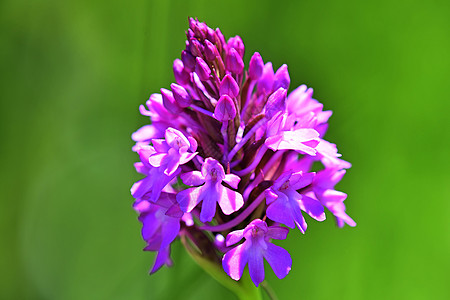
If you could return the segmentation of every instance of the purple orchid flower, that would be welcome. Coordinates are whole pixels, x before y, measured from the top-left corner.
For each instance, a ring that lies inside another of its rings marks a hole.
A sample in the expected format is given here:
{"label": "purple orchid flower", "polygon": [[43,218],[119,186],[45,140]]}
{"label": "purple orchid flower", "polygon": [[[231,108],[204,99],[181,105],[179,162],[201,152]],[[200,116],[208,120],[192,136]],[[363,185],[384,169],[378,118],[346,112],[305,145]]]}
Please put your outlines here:
{"label": "purple orchid flower", "polygon": [[334,190],[335,185],[340,181],[345,174],[346,170],[333,169],[329,168],[318,172],[315,177],[311,185],[313,192],[309,190],[307,194],[308,196],[316,199],[330,211],[335,217],[339,227],[343,227],[345,223],[352,227],[356,226],[355,221],[345,213],[346,208],[343,202],[347,198],[347,194]]}
{"label": "purple orchid flower", "polygon": [[149,163],[154,167],[163,167],[165,175],[170,176],[174,174],[180,165],[188,162],[197,155],[197,152],[191,153],[187,150],[195,151],[197,148],[197,143],[195,139],[191,137],[186,138],[182,132],[173,128],[168,128],[165,133],[165,139],[153,139],[152,142],[156,151],[157,152],[149,156]]}
{"label": "purple orchid flower", "polygon": [[268,123],[266,132],[267,138],[265,141],[265,145],[274,151],[279,150],[294,150],[300,153],[315,156],[317,152],[315,148],[319,143],[319,133],[315,130],[311,128],[300,128],[293,130],[289,123],[289,115],[286,113],[280,112],[273,117]]}
{"label": "purple orchid flower", "polygon": [[319,221],[325,220],[325,216],[324,209],[320,202],[312,198],[297,192],[297,190],[304,188],[312,183],[315,173],[308,173],[288,171],[282,174],[274,183],[270,188],[265,191],[267,206],[267,217],[276,222],[281,223],[291,228],[297,226],[302,233],[306,233],[307,225],[301,212],[302,210],[308,213],[313,218]]}
{"label": "purple orchid flower", "polygon": [[138,151],[140,162],[135,163],[135,167],[137,171],[142,174],[146,175],[146,177],[133,184],[131,191],[132,196],[136,198],[141,198],[146,194],[150,194],[150,201],[155,202],[159,197],[161,192],[171,181],[175,179],[180,172],[180,170],[178,170],[169,176],[164,173],[164,166],[156,168],[149,163],[150,156],[157,153],[154,147],[148,146],[141,146]]}
{"label": "purple orchid flower", "polygon": [[[136,170],[146,176],[132,185],[131,194],[136,199],[134,207],[140,214],[139,220],[143,223],[142,235],[147,244],[145,250],[157,252],[153,273],[164,265],[171,265],[170,246],[177,236],[191,256],[217,278],[224,275],[222,269],[234,280],[239,280],[247,264],[252,281],[257,287],[264,279],[264,257],[279,278],[285,277],[293,264],[287,251],[271,243],[270,239],[285,239],[290,229],[278,226],[282,224],[305,233],[307,227],[303,211],[319,222],[325,220],[325,207],[333,214],[339,227],[357,224],[347,215],[344,203],[347,194],[335,190],[335,186],[351,166],[349,162],[342,160],[335,144],[328,142],[324,138],[332,112],[323,110],[323,104],[313,98],[313,89],[302,85],[290,92],[291,80],[286,63],[275,71],[271,62],[264,62],[260,54],[255,51],[247,65],[244,55],[246,46],[239,35],[227,40],[219,28],[213,29],[191,17],[186,34],[187,39],[180,58],[173,62],[174,81],[169,89],[161,89],[159,94],[154,94],[139,108],[142,115],[150,117],[151,121],[132,134],[135,144],[132,150],[138,153],[140,161],[135,164]],[[232,285],[239,291],[245,284]]]}
{"label": "purple orchid flower", "polygon": [[221,183],[224,182],[236,189],[241,178],[233,174],[225,174],[223,167],[218,161],[212,158],[207,158],[203,164],[201,172],[197,171],[182,174],[181,178],[186,185],[195,186],[199,187],[190,188],[180,192],[177,195],[177,200],[180,204],[180,208],[185,212],[190,212],[201,202],[203,202],[200,217],[201,222],[208,222],[213,219],[216,209],[217,201],[224,214],[229,215],[242,207],[244,202],[241,194],[226,187]]}
{"label": "purple orchid flower", "polygon": [[151,274],[155,272],[165,264],[171,267],[172,263],[170,256],[170,245],[176,238],[180,230],[180,222],[184,214],[177,205],[175,194],[162,193],[156,203],[152,203],[146,200],[149,198],[145,196],[142,198],[137,200],[134,205],[134,209],[140,214],[139,221],[143,224],[142,231],[142,236],[147,244],[144,250],[147,251],[157,251],[157,253],[154,264],[151,270]]}
{"label": "purple orchid flower", "polygon": [[239,242],[244,236],[245,242],[225,253],[222,262],[222,266],[225,271],[232,279],[237,280],[241,278],[245,265],[248,265],[250,276],[256,287],[264,280],[265,276],[263,258],[265,258],[273,270],[276,276],[281,279],[285,277],[291,269],[292,261],[290,254],[284,249],[271,243],[269,239],[276,239],[281,240],[286,239],[289,229],[278,226],[267,226],[266,222],[259,219],[254,219],[245,229],[234,231],[229,233],[226,239],[226,246],[230,246]]}

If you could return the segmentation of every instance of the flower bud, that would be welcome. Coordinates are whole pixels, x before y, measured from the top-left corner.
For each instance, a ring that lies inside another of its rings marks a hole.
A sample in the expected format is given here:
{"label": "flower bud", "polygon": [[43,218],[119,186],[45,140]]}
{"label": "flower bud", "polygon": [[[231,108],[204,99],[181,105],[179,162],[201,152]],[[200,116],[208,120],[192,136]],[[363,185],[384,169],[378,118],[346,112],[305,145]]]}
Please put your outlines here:
{"label": "flower bud", "polygon": [[269,62],[264,65],[263,72],[258,82],[257,89],[258,94],[263,94],[261,93],[268,94],[272,92],[272,90],[274,79],[274,73],[273,69],[272,64],[273,63]]}
{"label": "flower bud", "polygon": [[220,50],[225,48],[226,46],[226,44],[225,39],[219,28],[216,28],[215,33],[216,31],[217,40],[216,45],[220,44],[220,47],[218,46],[219,51]]}
{"label": "flower bud", "polygon": [[181,54],[181,59],[183,63],[185,69],[189,72],[193,72],[195,67],[195,57],[189,52],[185,50],[183,50]]}
{"label": "flower bud", "polygon": [[176,102],[171,91],[163,88],[160,89],[161,93],[164,107],[170,112],[174,114],[177,114],[181,112],[181,108],[180,107]]}
{"label": "flower bud", "polygon": [[273,90],[276,90],[281,87],[285,89],[288,89],[290,84],[290,79],[287,66],[286,64],[283,64],[277,71],[275,74],[274,81]]}
{"label": "flower bud", "polygon": [[244,43],[243,42],[239,35],[234,37],[230,38],[227,43],[229,49],[232,48],[236,49],[236,50],[242,58],[244,57],[245,49]]}
{"label": "flower bud", "polygon": [[180,59],[176,59],[173,64],[173,70],[175,79],[178,84],[183,85],[189,84],[190,80],[189,72],[186,71],[184,67],[183,63]]}
{"label": "flower bud", "polygon": [[282,113],[285,109],[285,102],[287,94],[287,90],[283,88],[280,87],[280,88],[270,95],[267,101],[265,108],[265,114],[268,119],[270,119],[276,114],[281,111]]}
{"label": "flower bud", "polygon": [[217,102],[213,116],[219,121],[222,122],[234,119],[236,115],[236,108],[234,103],[232,99],[227,95],[224,95],[220,97],[218,102]]}
{"label": "flower bud", "polygon": [[222,80],[220,84],[220,95],[228,95],[233,98],[238,96],[239,94],[239,86],[230,74],[227,74]]}
{"label": "flower bud", "polygon": [[205,58],[209,61],[214,61],[217,56],[218,56],[218,52],[216,46],[208,40],[205,40],[205,46],[204,50]]}
{"label": "flower bud", "polygon": [[261,55],[257,52],[255,52],[251,58],[250,61],[249,65],[249,69],[248,73],[250,78],[254,80],[258,80],[261,76],[263,72],[264,66],[264,64]]}
{"label": "flower bud", "polygon": [[188,92],[181,86],[177,84],[173,83],[172,82],[171,87],[173,94],[173,96],[175,100],[180,107],[187,107],[192,103],[192,99]]}
{"label": "flower bud", "polygon": [[193,38],[192,37],[189,41],[189,49],[193,56],[197,57],[202,56],[202,54],[204,50],[204,48],[197,39]]}
{"label": "flower bud", "polygon": [[209,80],[209,79],[211,72],[210,68],[209,67],[205,61],[202,58],[198,57],[196,59],[195,71],[201,80],[204,81]]}
{"label": "flower bud", "polygon": [[237,74],[241,74],[244,68],[244,64],[242,59],[236,49],[232,48],[230,48],[226,58],[226,64],[227,70],[231,71],[233,73]]}

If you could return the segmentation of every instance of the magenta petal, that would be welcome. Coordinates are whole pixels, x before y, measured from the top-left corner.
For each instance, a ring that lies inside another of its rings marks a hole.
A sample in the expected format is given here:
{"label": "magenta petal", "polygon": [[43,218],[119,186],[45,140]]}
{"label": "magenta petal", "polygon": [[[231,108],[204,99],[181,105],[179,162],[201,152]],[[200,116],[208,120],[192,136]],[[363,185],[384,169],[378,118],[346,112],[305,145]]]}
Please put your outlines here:
{"label": "magenta petal", "polygon": [[137,142],[140,141],[145,141],[150,139],[156,137],[158,132],[153,125],[145,125],[132,134],[132,139]]}
{"label": "magenta petal", "polygon": [[267,248],[264,253],[264,257],[267,261],[273,270],[276,276],[280,279],[284,278],[288,274],[291,269],[292,264],[292,260],[290,254],[284,249],[278,246],[274,245],[270,243],[267,243]]}
{"label": "magenta petal", "polygon": [[266,236],[273,239],[282,240],[286,239],[289,231],[289,229],[284,227],[278,226],[272,226],[268,228],[268,230]]}
{"label": "magenta petal", "polygon": [[301,200],[300,201],[300,205],[301,209],[310,215],[310,216],[318,221],[322,221],[325,220],[326,216],[325,215],[324,208],[319,201],[303,195]]}
{"label": "magenta petal", "polygon": [[262,253],[260,248],[252,245],[252,249],[248,251],[248,263],[249,273],[252,280],[254,284],[258,287],[260,283],[264,280],[265,276],[264,269],[264,265]]}
{"label": "magenta petal", "polygon": [[234,212],[238,210],[242,207],[244,202],[241,194],[230,189],[223,187],[225,186],[220,185],[219,190],[219,195],[218,202],[224,214],[229,215]]}
{"label": "magenta petal", "polygon": [[229,233],[226,238],[226,246],[230,246],[239,242],[243,237],[244,229],[240,230],[237,230]]}
{"label": "magenta petal", "polygon": [[162,226],[161,234],[162,236],[161,248],[163,248],[170,245],[178,235],[178,234],[180,230],[180,219],[178,218],[174,218],[167,216],[165,217],[167,218],[165,221],[164,226]]}
{"label": "magenta petal", "polygon": [[299,172],[293,174],[290,179],[290,185],[294,190],[298,190],[307,186],[312,183],[315,173],[305,173]]}
{"label": "magenta petal", "polygon": [[244,268],[248,261],[246,249],[244,243],[232,249],[225,254],[222,261],[222,265],[224,270],[231,278],[235,280],[239,280],[243,273]]}
{"label": "magenta petal", "polygon": [[186,152],[182,154],[179,160],[179,164],[184,164],[188,162],[194,158],[198,153],[197,152],[193,153],[190,153]]}
{"label": "magenta petal", "polygon": [[298,204],[296,205],[292,205],[292,215],[294,219],[294,221],[297,226],[302,233],[306,233],[305,232],[307,228],[307,224],[301,212],[300,205]]}
{"label": "magenta petal", "polygon": [[153,184],[153,180],[151,178],[147,177],[146,177],[134,183],[130,190],[133,197],[136,198],[140,198],[151,189]]}
{"label": "magenta petal", "polygon": [[154,167],[160,167],[162,163],[162,160],[168,155],[165,153],[158,153],[151,155],[149,158],[149,163]]}
{"label": "magenta petal", "polygon": [[232,174],[227,174],[223,180],[225,182],[231,186],[232,188],[237,189],[240,181],[241,180],[239,176]]}
{"label": "magenta petal", "polygon": [[167,247],[159,250],[157,255],[156,256],[154,264],[150,273],[151,274],[155,273],[157,271],[165,264],[169,266],[173,265],[172,264],[172,262],[170,258],[170,246]]}
{"label": "magenta petal", "polygon": [[201,187],[202,190],[200,196],[202,203],[202,209],[200,213],[200,221],[205,222],[209,222],[213,219],[215,214],[216,214],[216,208],[217,200],[219,199],[220,195],[217,190],[215,186],[209,186],[205,185]]}
{"label": "magenta petal", "polygon": [[288,201],[287,196],[283,193],[278,193],[278,199],[272,202],[267,208],[266,213],[268,218],[272,220],[283,224],[291,228],[295,228],[295,224],[292,216],[290,212],[292,209]]}
{"label": "magenta petal", "polygon": [[266,204],[268,205],[275,201],[277,198],[278,200],[278,194],[277,194],[271,189],[269,189],[265,191],[266,200]]}
{"label": "magenta petal", "polygon": [[200,171],[195,171],[191,172],[183,174],[180,176],[184,184],[191,186],[197,186],[202,184],[205,182],[205,178],[203,176]]}
{"label": "magenta petal", "polygon": [[190,188],[182,191],[177,194],[176,198],[178,203],[179,203],[180,207],[183,212],[191,212],[197,205],[200,201],[201,200],[200,196],[201,188],[203,187],[198,187],[194,188]]}

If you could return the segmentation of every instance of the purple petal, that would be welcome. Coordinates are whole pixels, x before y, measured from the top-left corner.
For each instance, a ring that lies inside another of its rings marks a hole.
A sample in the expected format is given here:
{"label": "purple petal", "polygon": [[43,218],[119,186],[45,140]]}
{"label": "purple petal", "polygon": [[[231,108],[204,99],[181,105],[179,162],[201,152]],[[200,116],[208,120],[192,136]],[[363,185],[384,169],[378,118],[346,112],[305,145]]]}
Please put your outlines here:
{"label": "purple petal", "polygon": [[168,156],[167,153],[157,153],[152,155],[151,155],[148,160],[151,166],[152,165],[154,167],[160,167],[164,158],[166,158]]}
{"label": "purple petal", "polygon": [[155,147],[156,152],[161,153],[167,153],[170,148],[165,139],[152,139],[151,141],[153,145],[154,149]]}
{"label": "purple petal", "polygon": [[133,185],[130,190],[133,197],[136,198],[140,198],[152,188],[153,183],[153,179],[149,178],[150,177],[146,177],[142,179],[133,184]]}
{"label": "purple petal", "polygon": [[215,186],[205,184],[202,188],[201,194],[200,194],[199,198],[201,198],[202,204],[202,206],[200,214],[200,220],[203,222],[210,222],[213,218],[215,214],[216,210],[216,204],[218,199],[220,199],[220,192],[218,191],[217,190]]}
{"label": "purple petal", "polygon": [[222,265],[224,270],[231,278],[235,280],[239,280],[243,273],[244,268],[248,261],[247,254],[245,247],[245,243],[232,249],[225,254],[222,261]]}
{"label": "purple petal", "polygon": [[237,189],[240,181],[241,180],[239,176],[232,174],[226,174],[224,179],[222,180],[231,186],[232,188]]}
{"label": "purple petal", "polygon": [[292,203],[291,208],[291,213],[295,223],[299,229],[304,234],[307,228],[307,224],[301,212],[300,205],[297,199],[296,203]]}
{"label": "purple petal", "polygon": [[278,199],[278,194],[276,194],[272,188],[265,190],[266,201],[267,205],[271,204],[273,202],[277,199]]}
{"label": "purple petal", "polygon": [[134,162],[134,166],[137,172],[142,174],[147,175],[147,174],[149,170],[148,170],[149,168],[148,167],[143,164],[145,163],[140,162],[136,162],[135,164]]}
{"label": "purple petal", "polygon": [[242,207],[244,202],[241,194],[230,189],[223,187],[225,186],[220,185],[219,190],[219,195],[218,202],[224,214],[229,215],[234,212],[238,210]]}
{"label": "purple petal", "polygon": [[248,263],[249,273],[252,280],[254,284],[258,287],[260,283],[264,280],[265,277],[264,268],[263,256],[260,248],[256,246],[252,246],[252,247],[248,253]]}
{"label": "purple petal", "polygon": [[174,204],[167,210],[166,215],[175,218],[179,218],[183,217],[184,213],[183,212],[180,208],[178,204]]}
{"label": "purple petal", "polygon": [[287,238],[287,234],[289,233],[289,229],[284,227],[278,226],[270,226],[266,234],[266,237],[279,240],[283,240]]}
{"label": "purple petal", "polygon": [[292,264],[292,260],[290,254],[284,249],[278,246],[274,245],[270,243],[267,243],[267,248],[264,253],[264,257],[267,261],[273,270],[276,276],[280,279],[284,278],[288,274],[291,269]]}
{"label": "purple petal", "polygon": [[146,141],[157,136],[158,134],[158,132],[154,126],[155,125],[144,125],[144,126],[140,128],[135,132],[132,135],[132,139],[137,142],[140,141]]}
{"label": "purple petal", "polygon": [[164,224],[162,227],[161,233],[162,237],[161,248],[163,248],[170,245],[175,239],[177,237],[180,230],[180,219],[167,216],[166,215]]}
{"label": "purple petal", "polygon": [[200,196],[201,190],[202,187],[197,187],[195,188],[190,188],[182,191],[177,194],[176,198],[178,203],[179,203],[180,207],[183,212],[191,212],[197,205],[201,200]]}
{"label": "purple petal", "polygon": [[325,220],[326,216],[325,215],[324,208],[319,201],[303,195],[301,200],[300,201],[300,208],[307,213],[313,218],[317,220],[317,221],[321,221]]}
{"label": "purple petal", "polygon": [[173,265],[172,264],[172,262],[170,258],[170,246],[167,247],[159,250],[155,260],[154,264],[150,273],[151,274],[155,273],[157,271],[165,264],[169,266]]}
{"label": "purple petal", "polygon": [[239,242],[243,237],[244,229],[240,230],[237,230],[229,233],[226,238],[226,246],[230,246]]}
{"label": "purple petal", "polygon": [[295,228],[295,224],[292,216],[290,212],[292,209],[288,200],[287,196],[283,193],[277,193],[278,199],[272,202],[267,208],[266,213],[268,218],[272,220],[283,224],[291,228]]}
{"label": "purple petal", "polygon": [[290,185],[294,190],[298,190],[307,186],[311,184],[314,178],[315,174],[316,173],[307,173],[297,172],[292,175],[290,179]]}
{"label": "purple petal", "polygon": [[155,213],[151,213],[144,215],[141,219],[141,221],[143,225],[141,231],[142,236],[145,241],[149,241],[151,239],[156,235],[160,235],[161,222],[155,215]]}
{"label": "purple petal", "polygon": [[180,176],[184,184],[191,186],[198,186],[204,183],[205,183],[205,179],[201,173],[200,171],[192,171],[194,172],[185,173]]}
{"label": "purple petal", "polygon": [[187,153],[187,152],[182,154],[179,160],[179,164],[184,164],[188,162],[194,158],[198,153],[199,152],[191,153]]}

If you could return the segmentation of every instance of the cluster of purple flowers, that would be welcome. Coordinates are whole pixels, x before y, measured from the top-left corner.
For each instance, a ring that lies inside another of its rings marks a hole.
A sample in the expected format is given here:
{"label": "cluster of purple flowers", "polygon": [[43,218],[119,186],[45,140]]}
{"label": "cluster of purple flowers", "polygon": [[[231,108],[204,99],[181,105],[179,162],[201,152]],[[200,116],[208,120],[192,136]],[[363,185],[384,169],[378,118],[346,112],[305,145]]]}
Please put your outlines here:
{"label": "cluster of purple flowers", "polygon": [[[131,194],[136,199],[134,206],[143,225],[141,234],[147,245],[144,250],[157,251],[152,273],[165,264],[171,266],[170,245],[178,236],[187,239],[210,261],[222,264],[224,271],[235,280],[240,280],[246,264],[253,282],[257,287],[265,278],[263,258],[267,260],[277,277],[284,278],[291,269],[292,261],[288,251],[271,243],[273,239],[285,240],[290,228],[305,233],[307,227],[304,212],[317,221],[325,220],[325,208],[333,214],[339,227],[357,224],[346,214],[344,201],[348,195],[334,189],[351,164],[339,158],[336,145],[323,139],[331,111],[323,111],[323,105],[313,98],[313,90],[302,85],[288,94],[290,79],[287,66],[283,65],[275,73],[270,62],[264,63],[259,52],[252,55],[246,71],[244,67],[244,44],[238,35],[226,40],[219,29],[213,29],[194,19],[190,19],[185,50],[181,54],[181,59],[174,60],[173,69],[176,83],[171,83],[170,90],[161,88],[161,93],[151,95],[145,106],[140,106],[140,113],[151,118],[151,124],[143,126],[132,135],[140,161],[135,164],[136,170],[146,176],[131,187]],[[310,170],[316,161],[324,167],[315,173]]]}

